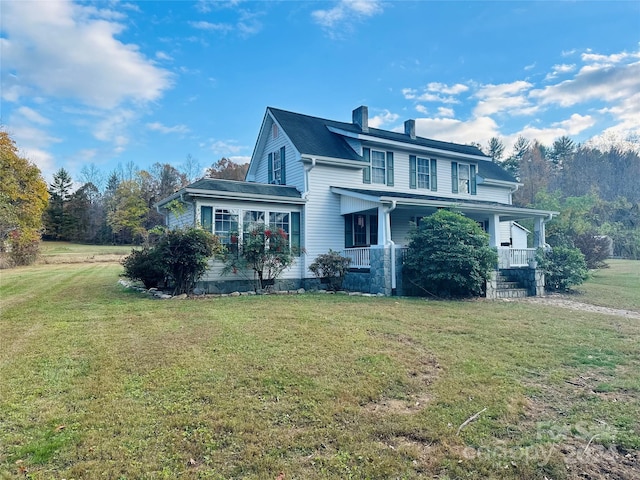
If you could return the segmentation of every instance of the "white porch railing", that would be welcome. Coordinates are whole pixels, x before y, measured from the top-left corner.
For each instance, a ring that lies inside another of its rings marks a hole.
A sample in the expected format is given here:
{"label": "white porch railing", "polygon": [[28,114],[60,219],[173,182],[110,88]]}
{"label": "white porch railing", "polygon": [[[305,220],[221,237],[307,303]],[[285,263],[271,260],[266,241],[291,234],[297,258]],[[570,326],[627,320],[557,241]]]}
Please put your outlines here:
{"label": "white porch railing", "polygon": [[343,251],[343,256],[347,257],[351,259],[350,268],[370,268],[370,247],[356,247],[354,248],[348,248]]}
{"label": "white porch railing", "polygon": [[[529,266],[530,261],[535,260],[536,249],[520,249],[505,247],[498,247],[498,268],[524,267]],[[370,247],[357,247],[353,248],[348,248],[343,251],[343,255],[351,259],[350,268],[370,268]],[[401,250],[402,254],[402,264],[408,247],[397,246],[397,249]]]}
{"label": "white porch railing", "polygon": [[505,247],[498,247],[498,255],[499,259],[498,264],[499,268],[522,267],[528,266],[530,261],[535,260],[536,249],[524,248],[526,249],[521,249]]}

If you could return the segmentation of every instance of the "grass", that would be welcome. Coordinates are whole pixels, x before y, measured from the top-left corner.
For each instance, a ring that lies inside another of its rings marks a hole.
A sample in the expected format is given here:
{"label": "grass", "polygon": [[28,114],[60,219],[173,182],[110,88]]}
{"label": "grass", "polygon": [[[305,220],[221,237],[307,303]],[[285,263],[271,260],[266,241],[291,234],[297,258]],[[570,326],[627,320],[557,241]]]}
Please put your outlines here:
{"label": "grass", "polygon": [[76,244],[64,241],[46,241],[41,243],[40,253],[38,261],[39,264],[81,263],[110,262],[117,262],[124,256],[128,255],[134,247],[125,245],[102,245]]}
{"label": "grass", "polygon": [[[152,300],[118,286],[119,264],[101,263],[51,264],[0,272],[0,478],[103,478],[274,479],[284,472],[285,479],[492,478],[550,479],[577,478],[579,470],[627,479],[637,475],[640,440],[640,364],[637,347],[640,321],[517,302],[445,302],[400,298],[373,298],[321,295],[231,297],[190,300]],[[638,290],[631,284],[623,298],[637,302]],[[456,433],[465,420],[486,408],[478,417]]]}
{"label": "grass", "polygon": [[640,312],[640,276],[640,261],[616,260],[607,261],[609,268],[597,270],[592,272],[590,280],[577,288],[580,300],[597,305]]}

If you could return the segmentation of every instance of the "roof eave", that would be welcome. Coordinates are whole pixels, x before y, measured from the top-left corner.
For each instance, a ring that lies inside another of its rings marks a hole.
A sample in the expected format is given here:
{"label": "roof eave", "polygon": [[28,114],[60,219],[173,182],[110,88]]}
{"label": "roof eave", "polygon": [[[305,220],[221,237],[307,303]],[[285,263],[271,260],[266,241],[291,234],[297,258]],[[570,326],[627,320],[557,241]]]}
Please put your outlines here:
{"label": "roof eave", "polygon": [[307,201],[300,197],[295,197],[261,194],[257,194],[242,192],[217,191],[197,189],[186,189],[185,193],[192,197],[240,200],[245,200],[263,202],[299,204],[303,204]]}

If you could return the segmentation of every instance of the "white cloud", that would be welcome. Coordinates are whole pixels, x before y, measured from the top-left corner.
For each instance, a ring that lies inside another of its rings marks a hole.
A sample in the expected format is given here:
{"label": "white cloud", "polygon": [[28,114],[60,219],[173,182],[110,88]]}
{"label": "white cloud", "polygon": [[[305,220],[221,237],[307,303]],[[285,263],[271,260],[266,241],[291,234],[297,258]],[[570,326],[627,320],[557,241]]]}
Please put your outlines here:
{"label": "white cloud", "polygon": [[93,128],[93,134],[96,139],[106,142],[114,143],[115,152],[121,153],[129,142],[128,131],[128,126],[138,118],[137,112],[124,108],[114,110],[97,122]]}
{"label": "white cloud", "polygon": [[424,102],[430,102],[450,104],[455,104],[461,102],[454,96],[466,92],[470,88],[467,86],[462,84],[448,85],[434,82],[429,84],[422,89],[422,93],[415,89],[411,88],[405,88],[401,91],[405,99],[414,100]]}
{"label": "white cloud", "polygon": [[167,61],[172,61],[175,59],[165,52],[161,51],[157,51],[155,55],[157,59]]}
{"label": "white cloud", "polygon": [[415,110],[420,113],[424,115],[425,115],[428,113],[428,109],[424,106],[420,104],[419,104],[415,106]]}
{"label": "white cloud", "polygon": [[438,110],[438,116],[441,117],[454,117],[455,113],[453,109],[451,108],[443,107],[439,107]]}
{"label": "white cloud", "polygon": [[331,9],[316,10],[312,12],[312,18],[332,36],[338,35],[340,30],[351,30],[353,21],[360,21],[383,12],[382,2],[378,0],[339,0]]}
{"label": "white cloud", "polygon": [[225,33],[233,30],[233,26],[229,24],[225,23],[213,23],[205,21],[193,21],[188,23],[193,27],[200,30],[211,31],[217,31]]}
{"label": "white cloud", "polygon": [[246,147],[238,145],[236,140],[210,140],[209,148],[213,153],[222,155],[230,159],[229,153],[236,154],[241,152],[246,149]]}
{"label": "white cloud", "polygon": [[369,126],[373,128],[379,128],[382,126],[390,124],[396,121],[399,117],[399,115],[392,113],[387,110],[385,110],[380,114],[369,118]]}
{"label": "white cloud", "polygon": [[486,116],[505,111],[512,115],[522,114],[523,111],[527,115],[531,113],[531,108],[533,108],[525,96],[514,96],[512,97],[507,96],[503,97],[497,97],[479,101],[473,111],[474,115],[479,116]]}
{"label": "white cloud", "polygon": [[147,123],[147,128],[152,131],[156,131],[165,134],[174,133],[178,133],[182,134],[187,133],[190,131],[188,127],[182,124],[176,125],[170,127],[166,126],[159,122],[153,122],[151,123]]}
{"label": "white cloud", "polygon": [[9,101],[17,101],[19,97],[29,92],[37,92],[46,96],[76,99],[85,104],[102,108],[113,108],[126,101],[145,102],[157,100],[171,84],[171,73],[157,67],[141,53],[136,45],[123,43],[115,37],[124,30],[124,25],[118,22],[124,16],[117,11],[76,4],[66,0],[49,0],[45,2],[3,2],[3,28],[6,36],[0,39],[0,46],[3,55],[2,82],[9,85],[9,94],[2,97]]}
{"label": "white cloud", "polygon": [[582,115],[575,113],[568,119],[552,124],[552,126],[556,126],[561,128],[565,130],[567,136],[576,135],[587,129],[591,127],[596,123],[593,117],[589,115]]}
{"label": "white cloud", "polygon": [[39,169],[44,179],[52,178],[56,170],[58,170],[55,166],[55,162],[53,156],[48,152],[42,149],[29,147],[20,148],[20,155],[34,163]]}
{"label": "white cloud", "polygon": [[20,106],[16,111],[16,113],[23,117],[31,123],[35,123],[41,125],[47,125],[51,124],[51,120],[43,116],[31,108],[26,106]]}
{"label": "white cloud", "polygon": [[[530,96],[544,104],[555,104],[565,107],[589,101],[598,100],[606,102],[616,102],[635,95],[640,91],[640,62],[636,62],[617,66],[609,64],[588,65],[583,67],[574,78],[540,89],[532,90]],[[637,111],[640,115],[640,105]]]}
{"label": "white cloud", "polygon": [[576,66],[575,64],[559,64],[552,67],[552,72],[548,73],[544,80],[549,80],[557,77],[560,75],[569,73],[575,70]]}
{"label": "white cloud", "polygon": [[524,81],[514,81],[516,82],[495,85],[491,84],[484,85],[478,89],[474,96],[481,99],[494,98],[512,95],[519,94],[529,89],[533,86],[531,83]]}
{"label": "white cloud", "polygon": [[441,94],[450,95],[457,95],[464,92],[468,91],[469,87],[463,84],[446,85],[446,84],[436,82],[432,82],[427,85],[426,90],[432,92],[436,92]]}
{"label": "white cloud", "polygon": [[492,118],[488,117],[480,117],[465,121],[448,118],[420,118],[416,119],[416,133],[418,136],[463,144],[467,144],[472,141],[477,141],[481,143],[486,143],[491,137],[498,136],[498,126]]}

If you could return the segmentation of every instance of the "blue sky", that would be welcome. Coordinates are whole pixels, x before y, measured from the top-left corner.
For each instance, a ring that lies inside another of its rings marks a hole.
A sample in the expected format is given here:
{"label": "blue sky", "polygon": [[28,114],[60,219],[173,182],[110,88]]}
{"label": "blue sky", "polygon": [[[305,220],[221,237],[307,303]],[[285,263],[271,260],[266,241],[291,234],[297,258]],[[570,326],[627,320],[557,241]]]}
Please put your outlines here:
{"label": "blue sky", "polygon": [[131,163],[144,170],[157,161],[180,167],[189,154],[205,168],[224,156],[242,163],[250,158],[267,105],[335,120],[351,121],[351,111],[359,105],[369,106],[370,125],[399,131],[407,118],[416,119],[417,135],[441,140],[485,145],[493,135],[503,139],[508,151],[519,134],[548,145],[564,134],[583,144],[594,137],[640,138],[640,2],[636,1],[500,1],[279,1],[101,1],[97,2],[1,0],[1,125],[14,137],[23,154],[39,166],[47,181],[62,166],[78,181],[83,167],[94,166],[105,174]]}

